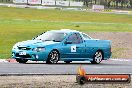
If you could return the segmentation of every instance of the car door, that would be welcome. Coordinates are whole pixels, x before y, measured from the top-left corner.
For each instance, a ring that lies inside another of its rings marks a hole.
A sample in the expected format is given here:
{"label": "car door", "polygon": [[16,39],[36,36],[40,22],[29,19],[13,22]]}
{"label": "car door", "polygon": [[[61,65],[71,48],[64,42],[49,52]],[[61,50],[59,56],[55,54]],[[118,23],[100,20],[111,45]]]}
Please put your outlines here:
{"label": "car door", "polygon": [[66,58],[75,59],[82,58],[83,57],[83,53],[85,53],[85,45],[83,40],[79,33],[74,33],[72,34],[67,38],[65,42],[66,42],[63,46],[63,51],[62,58]]}

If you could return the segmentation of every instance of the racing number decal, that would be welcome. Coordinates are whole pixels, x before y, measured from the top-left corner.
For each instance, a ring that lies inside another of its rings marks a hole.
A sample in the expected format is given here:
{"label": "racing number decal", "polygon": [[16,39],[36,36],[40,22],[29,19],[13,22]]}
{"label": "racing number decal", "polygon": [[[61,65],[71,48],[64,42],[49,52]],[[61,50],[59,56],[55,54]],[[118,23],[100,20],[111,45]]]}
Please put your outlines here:
{"label": "racing number decal", "polygon": [[72,46],[71,47],[71,52],[76,52],[76,45]]}

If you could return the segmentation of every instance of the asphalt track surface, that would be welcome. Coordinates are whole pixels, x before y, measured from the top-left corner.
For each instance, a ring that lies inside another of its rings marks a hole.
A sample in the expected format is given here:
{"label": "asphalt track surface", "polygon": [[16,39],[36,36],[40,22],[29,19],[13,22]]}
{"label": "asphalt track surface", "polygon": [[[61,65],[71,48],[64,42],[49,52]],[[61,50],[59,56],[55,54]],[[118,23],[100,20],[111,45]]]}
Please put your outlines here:
{"label": "asphalt track surface", "polygon": [[96,64],[91,64],[91,63],[86,61],[82,62],[73,62],[69,64],[65,64],[64,62],[60,62],[56,64],[47,64],[44,62],[30,62],[30,61],[25,64],[14,63],[4,62],[0,62],[0,75],[7,74],[27,74],[25,75],[30,74],[77,74],[77,69],[78,71],[79,66],[83,66],[81,67],[84,68],[88,75],[89,74],[132,74],[132,60],[130,59],[110,59],[106,61],[102,61],[102,63],[98,64],[94,65]]}

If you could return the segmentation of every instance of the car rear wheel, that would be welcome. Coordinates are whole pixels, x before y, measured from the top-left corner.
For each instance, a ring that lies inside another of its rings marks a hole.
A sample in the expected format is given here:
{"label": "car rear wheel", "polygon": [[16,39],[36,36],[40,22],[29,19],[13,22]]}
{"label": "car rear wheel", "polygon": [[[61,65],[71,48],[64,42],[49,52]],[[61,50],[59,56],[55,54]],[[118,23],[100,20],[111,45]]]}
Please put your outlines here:
{"label": "car rear wheel", "polygon": [[59,60],[59,54],[57,50],[52,50],[48,56],[48,58],[46,62],[48,64],[53,64],[58,62]]}
{"label": "car rear wheel", "polygon": [[93,61],[90,62],[93,64],[99,64],[103,59],[103,55],[101,51],[96,51],[95,55],[94,53]]}
{"label": "car rear wheel", "polygon": [[17,62],[21,63],[25,63],[29,60],[23,59],[16,59]]}

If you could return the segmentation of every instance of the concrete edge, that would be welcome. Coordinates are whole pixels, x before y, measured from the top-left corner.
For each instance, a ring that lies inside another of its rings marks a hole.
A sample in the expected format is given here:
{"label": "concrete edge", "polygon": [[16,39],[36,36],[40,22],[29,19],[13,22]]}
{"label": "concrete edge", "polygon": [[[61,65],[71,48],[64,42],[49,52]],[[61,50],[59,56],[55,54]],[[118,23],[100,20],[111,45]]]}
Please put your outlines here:
{"label": "concrete edge", "polygon": [[[51,75],[51,76],[58,75],[75,75],[75,76],[79,74],[52,74],[38,73],[9,73],[7,74],[0,74],[0,76],[38,76]],[[99,74],[95,73],[97,74],[85,74],[88,75],[106,75],[104,74],[108,75],[132,75],[132,72],[131,74],[119,73],[121,74],[117,73],[118,74],[112,73],[114,74],[109,74],[103,73],[103,74]]]}

